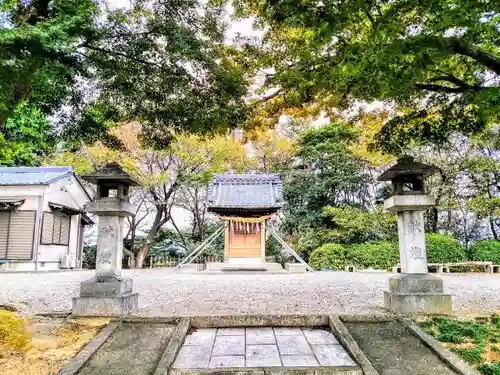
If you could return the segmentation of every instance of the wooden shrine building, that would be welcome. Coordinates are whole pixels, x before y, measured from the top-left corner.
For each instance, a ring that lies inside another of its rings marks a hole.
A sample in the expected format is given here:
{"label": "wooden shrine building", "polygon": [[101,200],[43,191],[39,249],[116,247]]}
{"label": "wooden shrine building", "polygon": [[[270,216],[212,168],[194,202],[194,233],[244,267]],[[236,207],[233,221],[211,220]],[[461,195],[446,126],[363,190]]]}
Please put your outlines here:
{"label": "wooden shrine building", "polygon": [[217,174],[209,186],[207,194],[207,210],[225,221],[225,232],[224,261],[234,263],[249,263],[253,264],[265,262],[266,223],[281,207],[283,203],[283,188],[282,183],[278,176],[269,174]]}

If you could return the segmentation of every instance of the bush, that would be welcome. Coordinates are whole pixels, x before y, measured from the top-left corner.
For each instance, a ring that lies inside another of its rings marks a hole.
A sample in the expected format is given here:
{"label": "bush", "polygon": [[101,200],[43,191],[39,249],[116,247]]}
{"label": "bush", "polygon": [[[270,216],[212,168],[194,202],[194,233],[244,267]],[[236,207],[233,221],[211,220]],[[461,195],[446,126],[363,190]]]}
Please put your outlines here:
{"label": "bush", "polygon": [[315,229],[305,232],[299,237],[297,245],[295,250],[303,256],[305,260],[308,260],[312,253],[312,252],[321,247],[328,244],[335,243],[336,239],[333,232],[325,228],[321,228],[319,229]]}
{"label": "bush", "polygon": [[83,250],[83,254],[82,267],[88,269],[95,269],[96,265],[96,259],[97,245],[84,244]]}
{"label": "bush", "polygon": [[484,352],[485,350],[483,346],[478,346],[474,348],[452,348],[451,350],[457,354],[468,363],[473,365],[481,363],[483,360]]}
{"label": "bush", "polygon": [[390,242],[368,242],[363,244],[352,245],[348,250],[348,259],[358,267],[365,268],[388,269],[399,263],[399,250],[397,244]]}
{"label": "bush", "polygon": [[434,233],[429,233],[426,237],[427,259],[428,263],[447,263],[458,262],[466,260],[466,253],[464,247],[453,237],[446,235]]}
{"label": "bush", "polygon": [[336,270],[343,270],[346,265],[346,248],[341,245],[335,244],[325,244],[312,252],[309,258],[309,263],[314,269],[321,270],[329,269]]}
{"label": "bush", "polygon": [[7,353],[11,351],[24,351],[29,348],[30,336],[25,326],[25,321],[21,318],[17,317],[14,312],[0,310],[0,353]]}
{"label": "bush", "polygon": [[472,260],[479,261],[491,261],[497,264],[500,264],[500,241],[492,240],[483,240],[475,243],[470,250],[471,254]]}
{"label": "bush", "polygon": [[500,375],[500,362],[494,362],[492,363],[485,363],[481,365],[476,368],[484,375]]}

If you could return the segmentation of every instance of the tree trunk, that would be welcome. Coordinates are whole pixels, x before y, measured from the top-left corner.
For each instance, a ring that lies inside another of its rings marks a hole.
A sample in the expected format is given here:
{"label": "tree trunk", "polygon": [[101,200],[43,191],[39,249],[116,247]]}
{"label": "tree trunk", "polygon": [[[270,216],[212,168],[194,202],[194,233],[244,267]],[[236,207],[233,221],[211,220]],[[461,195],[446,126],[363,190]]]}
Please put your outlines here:
{"label": "tree trunk", "polygon": [[500,240],[499,235],[495,227],[495,223],[493,217],[490,215],[489,219],[490,227],[492,233],[495,240]]}
{"label": "tree trunk", "polygon": [[135,267],[139,269],[142,268],[143,268],[143,264],[149,249],[149,245],[147,244],[145,244],[140,250],[135,260]]}
{"label": "tree trunk", "polygon": [[438,231],[438,211],[437,207],[433,207],[429,210],[431,211],[430,224],[430,229],[432,233],[437,233]]}
{"label": "tree trunk", "polygon": [[128,257],[127,263],[129,268],[135,268],[136,263],[135,262],[135,256],[133,252],[129,250],[124,247],[123,250],[124,254]]}

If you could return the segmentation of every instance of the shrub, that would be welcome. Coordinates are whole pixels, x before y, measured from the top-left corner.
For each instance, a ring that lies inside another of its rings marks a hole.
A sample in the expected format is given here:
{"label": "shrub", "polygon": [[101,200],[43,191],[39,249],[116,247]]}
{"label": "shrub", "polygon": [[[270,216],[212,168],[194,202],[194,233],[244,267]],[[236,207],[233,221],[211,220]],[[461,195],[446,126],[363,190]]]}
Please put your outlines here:
{"label": "shrub", "polygon": [[431,233],[426,236],[427,260],[430,263],[447,263],[458,262],[466,260],[466,254],[465,250],[458,240],[450,236],[436,233]]}
{"label": "shrub", "polygon": [[8,311],[0,310],[0,353],[7,353],[11,351],[24,351],[28,349],[30,341],[30,336],[26,328],[24,319],[17,317],[15,313]]}
{"label": "shrub", "polygon": [[382,269],[387,269],[399,263],[399,252],[397,244],[390,242],[367,242],[349,247],[347,256],[349,260],[359,267]]}
{"label": "shrub", "polygon": [[342,270],[346,265],[346,248],[341,245],[335,244],[325,244],[312,252],[309,258],[309,262],[312,267],[318,270],[330,269],[335,270]]}
{"label": "shrub", "polygon": [[471,254],[472,260],[481,261],[491,261],[497,264],[500,264],[500,241],[492,240],[483,240],[475,243],[470,250]]}
{"label": "shrub", "polygon": [[485,350],[483,346],[478,346],[474,348],[452,348],[451,350],[457,354],[468,363],[471,364],[477,364],[482,362],[484,353]]}
{"label": "shrub", "polygon": [[295,250],[303,256],[307,260],[312,253],[314,251],[324,245],[328,244],[335,243],[335,237],[332,231],[325,228],[321,228],[319,229],[314,229],[306,232],[301,235],[298,240],[297,245]]}
{"label": "shrub", "polygon": [[484,375],[500,375],[500,362],[494,362],[492,363],[485,363],[480,365],[477,369]]}
{"label": "shrub", "polygon": [[84,268],[91,269],[95,269],[96,263],[96,259],[97,245],[84,244],[83,250],[83,254],[82,267]]}

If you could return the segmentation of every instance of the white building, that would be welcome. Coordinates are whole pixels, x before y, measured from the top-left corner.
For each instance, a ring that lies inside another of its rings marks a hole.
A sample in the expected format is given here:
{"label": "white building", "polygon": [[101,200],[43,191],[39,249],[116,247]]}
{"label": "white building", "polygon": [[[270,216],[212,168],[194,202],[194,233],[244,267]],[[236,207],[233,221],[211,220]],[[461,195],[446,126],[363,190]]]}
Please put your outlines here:
{"label": "white building", "polygon": [[85,226],[93,223],[84,213],[84,205],[92,199],[71,167],[1,167],[0,172],[0,267],[9,270],[53,270],[63,268],[80,268],[82,263],[82,254]]}

